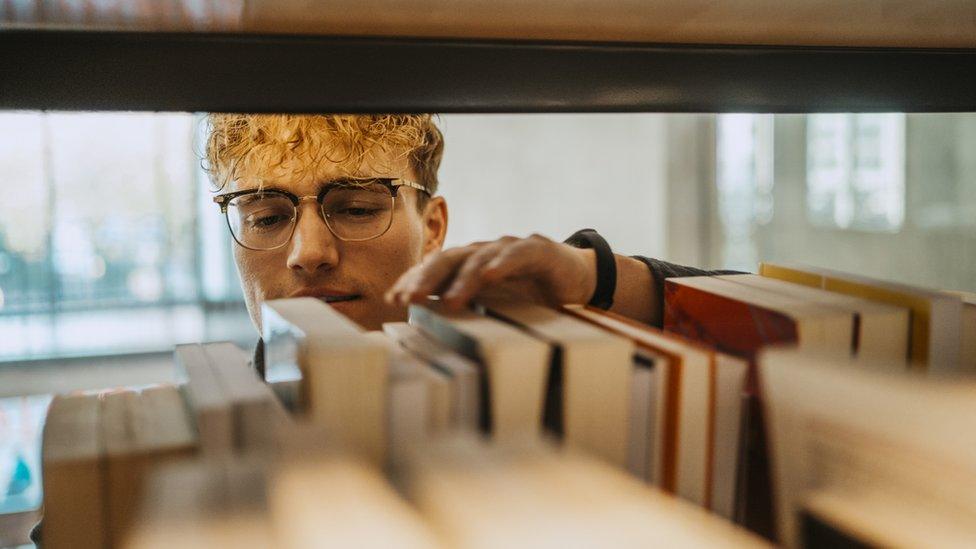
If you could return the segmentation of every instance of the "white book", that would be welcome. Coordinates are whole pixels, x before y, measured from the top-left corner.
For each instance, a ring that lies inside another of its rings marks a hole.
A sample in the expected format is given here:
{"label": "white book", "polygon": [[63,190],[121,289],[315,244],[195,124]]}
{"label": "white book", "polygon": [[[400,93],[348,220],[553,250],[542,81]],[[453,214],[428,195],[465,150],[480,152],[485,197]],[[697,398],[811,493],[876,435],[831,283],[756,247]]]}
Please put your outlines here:
{"label": "white book", "polygon": [[193,418],[199,437],[201,453],[208,456],[226,455],[234,451],[234,420],[231,408],[231,403],[226,391],[219,382],[202,345],[198,344],[176,345],[174,353],[177,380],[183,381],[180,388]]}
{"label": "white book", "polygon": [[306,297],[267,301],[262,306],[262,327],[266,356],[272,359],[271,367],[294,368],[290,375],[298,375],[301,379],[301,400],[304,415],[324,428],[338,443],[380,465],[386,458],[389,349],[387,345],[366,336],[361,328],[320,300]]}
{"label": "white book", "polygon": [[481,411],[481,383],[479,377],[479,368],[476,363],[428,337],[415,326],[400,322],[384,324],[383,329],[385,333],[396,341],[405,349],[448,378],[450,382],[451,398],[450,426],[457,429],[476,431],[479,427],[479,418]]}
{"label": "white book", "polygon": [[479,364],[488,381],[487,404],[489,431],[497,439],[535,437],[541,433],[545,397],[552,351],[548,345],[499,320],[486,317],[467,310],[456,313],[446,313],[437,301],[431,301],[425,306],[411,305],[410,310],[410,322],[438,341]]}
{"label": "white book", "polygon": [[487,314],[497,317],[518,326],[534,337],[550,345],[554,359],[552,367],[560,369],[561,379],[561,417],[557,420],[562,426],[563,441],[569,446],[584,450],[619,467],[625,467],[627,463],[634,345],[631,341],[550,308],[531,303],[500,300],[484,300],[479,302]]}

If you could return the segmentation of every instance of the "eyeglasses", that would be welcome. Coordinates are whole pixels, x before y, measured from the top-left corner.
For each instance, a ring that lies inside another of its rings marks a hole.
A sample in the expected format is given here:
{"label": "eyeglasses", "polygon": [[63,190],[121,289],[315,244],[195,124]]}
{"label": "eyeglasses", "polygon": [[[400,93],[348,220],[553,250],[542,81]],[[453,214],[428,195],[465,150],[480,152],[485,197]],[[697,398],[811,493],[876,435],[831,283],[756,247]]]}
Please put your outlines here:
{"label": "eyeglasses", "polygon": [[424,186],[407,180],[396,178],[347,178],[330,182],[321,189],[318,195],[298,196],[286,191],[277,189],[253,189],[221,194],[213,198],[226,218],[232,236],[240,246],[254,250],[272,250],[286,245],[293,235],[299,214],[298,207],[303,200],[314,199],[319,203],[321,214],[329,230],[340,240],[356,242],[378,238],[387,232],[392,224],[399,187],[410,187],[429,194]]}

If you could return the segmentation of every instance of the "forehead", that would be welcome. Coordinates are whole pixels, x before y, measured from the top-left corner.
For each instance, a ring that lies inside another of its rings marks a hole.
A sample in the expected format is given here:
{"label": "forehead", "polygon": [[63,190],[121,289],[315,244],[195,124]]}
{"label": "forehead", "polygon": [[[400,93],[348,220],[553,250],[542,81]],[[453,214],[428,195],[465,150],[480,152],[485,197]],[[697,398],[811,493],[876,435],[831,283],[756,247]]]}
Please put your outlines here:
{"label": "forehead", "polygon": [[335,162],[328,160],[311,161],[294,156],[277,161],[253,161],[248,163],[248,169],[241,170],[236,179],[231,182],[231,191],[272,187],[289,191],[298,195],[312,195],[317,193],[323,184],[336,179],[351,177],[408,177],[412,176],[406,157],[383,152],[378,152],[367,159],[357,162]]}

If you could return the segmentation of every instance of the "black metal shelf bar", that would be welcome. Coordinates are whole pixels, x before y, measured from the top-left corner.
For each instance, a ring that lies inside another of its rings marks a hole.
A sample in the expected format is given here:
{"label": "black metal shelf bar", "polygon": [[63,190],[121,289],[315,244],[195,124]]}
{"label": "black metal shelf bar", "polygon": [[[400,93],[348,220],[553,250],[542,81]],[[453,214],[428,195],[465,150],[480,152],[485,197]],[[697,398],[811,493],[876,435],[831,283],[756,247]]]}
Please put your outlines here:
{"label": "black metal shelf bar", "polygon": [[7,30],[0,32],[0,109],[196,111],[295,112],[939,112],[976,111],[976,50],[938,49],[779,47],[530,42],[335,37],[280,35]]}

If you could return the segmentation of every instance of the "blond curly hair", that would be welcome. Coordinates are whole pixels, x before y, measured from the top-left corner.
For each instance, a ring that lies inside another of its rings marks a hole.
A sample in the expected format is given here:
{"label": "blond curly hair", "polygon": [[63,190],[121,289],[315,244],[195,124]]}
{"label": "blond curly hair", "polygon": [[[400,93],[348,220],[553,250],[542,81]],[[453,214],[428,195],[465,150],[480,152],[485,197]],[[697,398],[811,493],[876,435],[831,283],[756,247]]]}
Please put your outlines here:
{"label": "blond curly hair", "polygon": [[443,152],[443,137],[431,115],[344,115],[340,114],[284,115],[213,113],[207,116],[207,136],[204,166],[217,192],[233,182],[249,177],[256,177],[258,186],[264,185],[263,175],[287,162],[297,177],[316,169],[324,162],[336,164],[344,172],[352,176],[364,168],[382,173],[391,171],[390,162],[398,163],[406,157],[419,182],[433,195],[438,187],[437,172]]}

